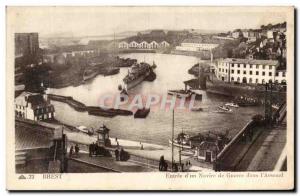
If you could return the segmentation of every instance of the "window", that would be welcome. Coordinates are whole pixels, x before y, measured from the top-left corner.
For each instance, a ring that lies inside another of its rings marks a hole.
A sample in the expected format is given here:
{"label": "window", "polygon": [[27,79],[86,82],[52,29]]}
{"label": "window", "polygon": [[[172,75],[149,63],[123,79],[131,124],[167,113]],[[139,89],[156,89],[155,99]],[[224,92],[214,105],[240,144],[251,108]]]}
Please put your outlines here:
{"label": "window", "polygon": [[252,71],[250,71],[249,74],[252,75]]}
{"label": "window", "polygon": [[240,70],[237,70],[237,73],[240,74]]}
{"label": "window", "polygon": [[231,70],[231,73],[234,74],[234,70]]}
{"label": "window", "polygon": [[265,65],[264,64],[262,68],[265,69]]}
{"label": "window", "polygon": [[228,71],[226,68],[225,72],[227,73]]}
{"label": "window", "polygon": [[250,69],[252,68],[252,65],[249,65]]}
{"label": "window", "polygon": [[222,72],[224,72],[224,69],[222,69]]}
{"label": "window", "polygon": [[282,72],[282,76],[285,77],[286,76],[286,72]]}
{"label": "window", "polygon": [[256,65],[256,69],[259,69],[259,65]]}
{"label": "window", "polygon": [[232,77],[231,76],[231,81],[235,82],[234,81],[234,78]]}
{"label": "window", "polygon": [[259,75],[259,71],[256,71],[256,75]]}
{"label": "window", "polygon": [[240,64],[238,64],[238,68],[240,68]]}
{"label": "window", "polygon": [[272,68],[272,66],[270,64],[269,67],[270,71]]}
{"label": "window", "polygon": [[263,70],[262,75],[265,76],[265,72]]}
{"label": "window", "polygon": [[219,68],[219,72],[221,72],[221,68]]}
{"label": "window", "polygon": [[272,76],[272,72],[269,72],[269,76]]}
{"label": "window", "polygon": [[243,71],[243,74],[246,75],[246,71]]}
{"label": "window", "polygon": [[231,67],[234,67],[234,64],[231,64]]}
{"label": "window", "polygon": [[255,83],[258,83],[258,79],[257,80],[256,78]]}
{"label": "window", "polygon": [[277,72],[276,71],[275,76],[279,76],[279,73]]}
{"label": "window", "polygon": [[246,68],[246,64],[244,64],[244,68]]}

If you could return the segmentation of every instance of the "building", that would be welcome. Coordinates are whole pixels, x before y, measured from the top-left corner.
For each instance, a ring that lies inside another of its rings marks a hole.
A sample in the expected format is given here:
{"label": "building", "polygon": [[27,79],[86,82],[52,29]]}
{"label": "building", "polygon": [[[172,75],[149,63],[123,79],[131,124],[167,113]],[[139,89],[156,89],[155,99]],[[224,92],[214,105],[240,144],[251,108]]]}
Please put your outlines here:
{"label": "building", "polygon": [[219,46],[219,44],[213,43],[207,43],[202,41],[202,39],[187,39],[183,41],[180,46],[176,46],[176,50],[189,51],[200,51],[207,50],[209,51]]}
{"label": "building", "polygon": [[207,141],[203,141],[199,146],[197,149],[196,154],[197,152],[197,159],[201,161],[209,162],[210,163],[215,161],[219,151],[218,144],[217,146],[216,142]]}
{"label": "building", "polygon": [[53,119],[55,114],[54,106],[51,104],[49,99],[48,99],[46,94],[33,93],[29,92],[23,92],[16,98],[15,99],[15,116],[21,118],[28,119],[36,121],[40,120]]}
{"label": "building", "polygon": [[118,46],[120,50],[121,49],[155,49],[164,48],[168,48],[170,45],[167,41],[163,40],[155,41],[157,40],[147,39],[149,40],[141,39],[140,40],[136,39],[138,40],[133,40],[129,42],[125,41],[120,42]]}
{"label": "building", "polygon": [[39,121],[34,121],[17,117],[15,120],[15,159],[16,173],[56,173],[65,172],[67,168],[65,162],[66,146],[66,142],[67,138],[63,133],[63,129],[61,125],[56,125]]}
{"label": "building", "polygon": [[129,48],[129,44],[125,41],[123,41],[119,43],[118,46],[120,49],[128,49]]}
{"label": "building", "polygon": [[[21,57],[23,57],[29,60],[30,59],[35,59],[37,56],[39,48],[39,40],[38,33],[15,33],[15,56],[16,58]],[[29,62],[32,63],[34,62]]]}
{"label": "building", "polygon": [[278,65],[279,67],[279,62],[275,60],[267,60],[245,59],[239,59],[227,58],[218,61],[216,66],[215,73],[218,79],[228,82],[246,83],[253,84],[262,84],[270,82],[282,83],[286,83],[286,70],[277,70]]}
{"label": "building", "polygon": [[231,35],[234,39],[235,37],[235,39],[240,37],[240,31],[236,30],[232,32]]}

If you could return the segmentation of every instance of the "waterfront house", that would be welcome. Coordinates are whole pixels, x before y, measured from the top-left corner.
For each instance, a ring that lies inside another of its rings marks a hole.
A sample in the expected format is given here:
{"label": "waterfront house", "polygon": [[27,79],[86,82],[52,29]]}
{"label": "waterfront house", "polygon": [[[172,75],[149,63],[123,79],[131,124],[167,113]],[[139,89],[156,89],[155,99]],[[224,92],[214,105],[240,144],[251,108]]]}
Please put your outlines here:
{"label": "waterfront house", "polygon": [[50,102],[50,100],[48,99],[46,94],[35,93],[27,92],[22,92],[15,100],[15,113],[16,117],[33,120],[36,121],[40,120],[53,119],[55,114],[54,107]]}
{"label": "waterfront house", "polygon": [[242,83],[257,84],[262,84],[270,82],[286,83],[285,70],[276,70],[279,66],[279,62],[276,60],[259,60],[248,58],[250,59],[243,59],[225,58],[227,59],[222,59],[217,62],[215,73],[218,79],[223,81],[230,82]]}
{"label": "waterfront house", "polygon": [[196,152],[197,156],[197,159],[201,161],[210,162],[208,163],[214,162],[216,158],[219,151],[218,144],[217,146],[216,142],[207,141],[203,141],[198,147]]}

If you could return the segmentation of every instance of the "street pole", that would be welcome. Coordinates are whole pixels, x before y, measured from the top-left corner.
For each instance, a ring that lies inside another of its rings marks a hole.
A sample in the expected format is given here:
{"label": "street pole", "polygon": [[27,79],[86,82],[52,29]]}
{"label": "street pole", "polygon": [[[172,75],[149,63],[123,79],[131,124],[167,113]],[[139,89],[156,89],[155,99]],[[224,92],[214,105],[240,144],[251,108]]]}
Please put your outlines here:
{"label": "street pole", "polygon": [[171,171],[173,172],[174,171],[173,166],[174,168],[174,110],[173,108],[172,115],[172,162]]}

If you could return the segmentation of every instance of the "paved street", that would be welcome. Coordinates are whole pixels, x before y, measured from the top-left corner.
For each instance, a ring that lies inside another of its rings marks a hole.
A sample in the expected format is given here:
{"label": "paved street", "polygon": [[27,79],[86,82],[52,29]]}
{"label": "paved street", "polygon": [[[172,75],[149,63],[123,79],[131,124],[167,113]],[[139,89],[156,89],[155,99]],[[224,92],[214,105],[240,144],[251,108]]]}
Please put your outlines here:
{"label": "paved street", "polygon": [[71,160],[79,162],[90,166],[103,168],[103,170],[109,170],[115,172],[146,172],[157,171],[157,170],[140,165],[132,162],[126,161],[117,161],[112,157],[99,157],[101,156],[95,157],[89,157],[89,155],[85,153],[80,153],[78,157],[73,157]]}

